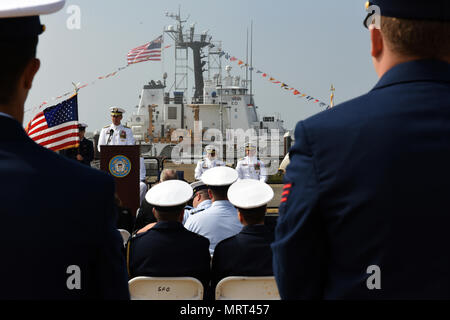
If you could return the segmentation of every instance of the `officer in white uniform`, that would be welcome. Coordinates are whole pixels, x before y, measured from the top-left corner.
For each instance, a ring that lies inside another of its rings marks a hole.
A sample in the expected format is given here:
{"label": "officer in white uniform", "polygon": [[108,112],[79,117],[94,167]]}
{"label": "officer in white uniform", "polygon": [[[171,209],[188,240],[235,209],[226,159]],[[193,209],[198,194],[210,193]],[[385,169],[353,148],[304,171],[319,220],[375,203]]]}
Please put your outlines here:
{"label": "officer in white uniform", "polygon": [[207,186],[201,181],[197,181],[191,184],[193,191],[193,203],[192,201],[193,208],[185,209],[183,221],[184,225],[190,216],[205,210],[210,207],[212,203],[208,195],[203,194],[205,191],[207,194]]}
{"label": "officer in white uniform", "polygon": [[239,179],[253,179],[265,182],[267,181],[267,171],[263,162],[258,159],[256,155],[256,147],[251,144],[246,144],[245,149],[246,153],[246,157],[242,158],[237,162],[236,169],[239,175]]}
{"label": "officer in white uniform", "polygon": [[214,147],[209,145],[205,149],[206,153],[206,157],[198,162],[196,167],[195,170],[195,178],[196,180],[200,180],[203,173],[207,170],[214,167],[220,166],[224,166],[226,164],[220,160],[216,158],[216,151]]}
{"label": "officer in white uniform", "polygon": [[[101,130],[98,142],[98,150],[100,153],[101,145],[135,145],[135,140],[131,129],[121,124],[121,121],[123,117],[124,109],[116,107],[111,107],[110,112],[112,120],[112,124],[106,126]],[[145,169],[144,160],[141,156],[140,161],[140,204],[143,201],[148,188],[145,182],[146,171]]]}
{"label": "officer in white uniform", "polygon": [[217,243],[240,232],[242,227],[239,221],[235,207],[228,201],[227,194],[228,189],[238,178],[237,170],[224,166],[209,169],[202,175],[201,179],[208,187],[208,192],[212,201],[212,205],[207,209],[190,216],[185,224],[185,228],[209,239],[210,243],[210,253],[213,254],[215,247]]}
{"label": "officer in white uniform", "polygon": [[106,126],[101,130],[98,142],[98,150],[100,153],[100,145],[135,145],[135,140],[131,129],[121,124],[122,116],[125,111],[124,109],[115,107],[110,108],[112,120],[112,124]]}

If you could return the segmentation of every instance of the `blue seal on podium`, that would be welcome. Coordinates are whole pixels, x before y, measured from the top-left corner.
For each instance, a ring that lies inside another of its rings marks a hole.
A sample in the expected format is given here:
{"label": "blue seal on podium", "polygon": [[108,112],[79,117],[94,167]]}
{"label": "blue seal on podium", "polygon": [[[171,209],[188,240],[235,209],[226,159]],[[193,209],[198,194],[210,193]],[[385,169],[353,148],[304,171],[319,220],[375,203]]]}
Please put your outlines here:
{"label": "blue seal on podium", "polygon": [[131,169],[131,161],[126,157],[122,155],[117,155],[110,160],[109,165],[109,170],[111,174],[115,177],[119,178],[123,178],[127,176],[130,173]]}

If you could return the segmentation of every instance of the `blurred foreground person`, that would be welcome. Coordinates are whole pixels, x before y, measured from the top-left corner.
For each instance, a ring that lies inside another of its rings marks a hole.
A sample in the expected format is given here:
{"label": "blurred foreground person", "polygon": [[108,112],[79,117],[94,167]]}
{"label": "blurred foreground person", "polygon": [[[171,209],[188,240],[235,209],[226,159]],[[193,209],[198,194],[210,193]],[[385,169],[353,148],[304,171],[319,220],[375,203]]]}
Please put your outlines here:
{"label": "blurred foreground person", "polygon": [[40,22],[39,15],[58,11],[65,5],[63,0],[18,0],[16,1],[0,1],[0,194],[2,230],[0,237],[3,247],[1,269],[0,299],[129,299],[125,260],[121,252],[122,239],[115,226],[116,214],[114,207],[114,180],[106,174],[64,158],[52,151],[37,144],[27,136],[22,126],[25,102],[35,76],[40,66],[40,61],[35,58],[38,36],[44,29]]}
{"label": "blurred foreground person", "polygon": [[[290,163],[287,170],[273,249],[275,274],[282,299],[450,299],[450,257],[448,253],[450,216],[450,204],[448,200],[450,181],[450,3],[446,0],[427,1],[421,0],[376,0],[368,4],[369,14],[364,23],[370,30],[372,60],[380,80],[369,93],[298,123],[295,132],[295,144],[290,151]],[[381,20],[374,9],[376,4],[381,10]]]}

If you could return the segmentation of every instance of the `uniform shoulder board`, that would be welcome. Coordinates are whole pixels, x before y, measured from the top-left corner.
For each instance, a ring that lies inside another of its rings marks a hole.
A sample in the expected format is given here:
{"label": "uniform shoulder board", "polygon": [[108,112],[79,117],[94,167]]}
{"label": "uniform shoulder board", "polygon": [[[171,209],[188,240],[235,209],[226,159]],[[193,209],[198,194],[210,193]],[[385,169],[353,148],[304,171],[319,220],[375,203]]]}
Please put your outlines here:
{"label": "uniform shoulder board", "polygon": [[200,212],[206,210],[203,208],[201,209],[195,209],[190,212],[191,215],[193,215]]}
{"label": "uniform shoulder board", "polygon": [[244,159],[245,158],[241,158],[237,161],[243,161]]}
{"label": "uniform shoulder board", "polygon": [[111,125],[107,125],[102,128],[109,128],[110,126]]}
{"label": "uniform shoulder board", "polygon": [[123,127],[128,129],[132,129],[129,127],[124,125]]}

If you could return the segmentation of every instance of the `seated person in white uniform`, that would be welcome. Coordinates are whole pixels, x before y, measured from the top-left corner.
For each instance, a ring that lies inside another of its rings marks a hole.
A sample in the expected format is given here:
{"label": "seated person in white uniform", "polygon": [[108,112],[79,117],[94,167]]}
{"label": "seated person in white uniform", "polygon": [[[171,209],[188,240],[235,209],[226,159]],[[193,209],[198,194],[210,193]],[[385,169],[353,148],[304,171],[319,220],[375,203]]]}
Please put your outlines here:
{"label": "seated person in white uniform", "polygon": [[242,227],[237,216],[237,211],[233,205],[228,201],[227,194],[228,189],[238,178],[237,170],[224,166],[222,167],[216,167],[208,170],[203,174],[201,179],[208,187],[208,192],[212,202],[212,206],[207,209],[189,217],[185,224],[186,229],[204,236],[210,240],[210,253],[213,254],[216,244],[224,239],[232,236],[240,232]]}
{"label": "seated person in white uniform", "polygon": [[213,168],[217,166],[224,166],[225,164],[224,162],[218,159],[217,160],[217,156],[216,151],[214,147],[210,145],[208,145],[205,149],[206,153],[206,157],[198,162],[196,167],[195,170],[195,178],[196,180],[200,180],[203,173],[207,170]]}
{"label": "seated person in white uniform", "polygon": [[258,159],[256,153],[256,147],[248,142],[245,147],[246,156],[237,162],[236,169],[239,175],[239,179],[255,179],[266,183],[268,177],[267,175],[267,171],[263,162]]}
{"label": "seated person in white uniform", "polygon": [[183,221],[184,225],[190,216],[198,213],[210,207],[212,203],[209,195],[207,186],[201,181],[197,181],[191,184],[193,191],[192,206],[194,207],[191,209],[185,209]]}

